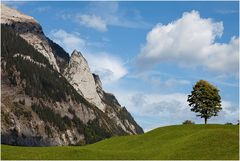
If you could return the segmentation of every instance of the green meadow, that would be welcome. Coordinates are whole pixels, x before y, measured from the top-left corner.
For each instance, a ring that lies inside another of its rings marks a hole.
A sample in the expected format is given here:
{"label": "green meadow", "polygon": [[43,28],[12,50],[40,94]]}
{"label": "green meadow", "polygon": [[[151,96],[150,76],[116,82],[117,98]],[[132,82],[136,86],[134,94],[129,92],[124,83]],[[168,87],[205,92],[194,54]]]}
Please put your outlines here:
{"label": "green meadow", "polygon": [[24,160],[47,160],[45,159],[53,160],[57,159],[72,160],[90,159],[92,160],[97,159],[101,160],[116,159],[131,159],[146,160],[150,159],[169,160],[181,159],[190,160],[205,160],[203,159],[212,160],[239,160],[239,126],[235,125],[176,125],[172,126],[161,127],[141,135],[114,137],[90,145],[82,146],[70,146],[48,147],[27,147],[17,146],[1,145],[1,156],[3,160],[19,159]]}

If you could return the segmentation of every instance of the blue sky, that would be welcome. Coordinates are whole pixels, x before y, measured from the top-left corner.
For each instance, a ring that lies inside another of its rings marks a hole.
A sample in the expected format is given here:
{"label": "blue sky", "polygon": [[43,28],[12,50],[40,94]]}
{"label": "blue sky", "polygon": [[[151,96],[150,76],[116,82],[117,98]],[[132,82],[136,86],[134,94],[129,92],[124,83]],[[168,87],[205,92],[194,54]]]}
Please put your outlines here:
{"label": "blue sky", "polygon": [[219,113],[219,117],[209,119],[209,123],[216,123],[237,122],[239,113],[239,54],[239,6],[238,2],[45,2],[5,2],[9,5],[16,8],[22,12],[32,16],[42,25],[45,34],[55,41],[70,53],[75,49],[81,51],[88,61],[92,71],[100,75],[105,90],[115,94],[121,104],[129,110],[136,120],[146,131],[159,126],[175,124],[180,124],[185,120],[190,119],[198,123],[203,123],[202,119],[196,117],[196,114],[191,112],[186,100],[188,95],[191,91],[194,84],[200,79],[204,79],[217,86],[221,92],[223,110]]}

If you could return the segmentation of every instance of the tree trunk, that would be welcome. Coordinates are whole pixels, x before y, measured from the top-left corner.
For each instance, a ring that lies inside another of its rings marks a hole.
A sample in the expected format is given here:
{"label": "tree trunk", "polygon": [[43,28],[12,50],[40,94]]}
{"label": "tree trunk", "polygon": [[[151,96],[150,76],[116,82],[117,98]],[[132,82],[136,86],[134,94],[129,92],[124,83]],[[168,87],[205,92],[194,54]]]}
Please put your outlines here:
{"label": "tree trunk", "polygon": [[206,125],[207,123],[207,118],[204,118],[205,122]]}

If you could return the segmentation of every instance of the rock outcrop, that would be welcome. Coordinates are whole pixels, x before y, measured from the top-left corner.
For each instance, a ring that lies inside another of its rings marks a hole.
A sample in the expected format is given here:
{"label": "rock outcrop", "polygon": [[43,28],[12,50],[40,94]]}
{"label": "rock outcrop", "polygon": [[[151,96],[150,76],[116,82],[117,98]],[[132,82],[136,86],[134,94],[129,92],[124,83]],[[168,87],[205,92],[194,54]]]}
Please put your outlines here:
{"label": "rock outcrop", "polygon": [[55,69],[59,72],[59,68],[56,62],[56,60],[47,39],[42,30],[42,28],[40,24],[32,17],[24,14],[14,9],[10,8],[5,5],[1,3],[1,24],[7,25],[13,29],[24,39],[30,44],[38,51],[45,56],[53,67]]}
{"label": "rock outcrop", "polygon": [[91,103],[93,104],[101,110],[104,111],[105,109],[104,105],[103,105],[99,96],[96,90],[96,87],[94,79],[87,62],[85,58],[83,57],[81,53],[75,50],[74,50],[71,56],[70,60],[69,65],[65,70],[64,75],[66,78],[72,85],[77,91],[80,94],[85,98]]}
{"label": "rock outcrop", "polygon": [[64,75],[71,85],[75,88],[77,92],[85,98],[91,103],[93,104],[107,115],[120,129],[129,134],[136,134],[141,133],[143,132],[141,128],[137,125],[133,118],[128,117],[122,118],[123,115],[127,116],[131,116],[123,106],[122,108],[113,94],[107,93],[102,89],[102,84],[100,79],[98,75],[94,74],[95,73],[92,74],[88,64],[86,60],[81,53],[75,50],[72,52],[70,60],[68,67],[65,70]]}

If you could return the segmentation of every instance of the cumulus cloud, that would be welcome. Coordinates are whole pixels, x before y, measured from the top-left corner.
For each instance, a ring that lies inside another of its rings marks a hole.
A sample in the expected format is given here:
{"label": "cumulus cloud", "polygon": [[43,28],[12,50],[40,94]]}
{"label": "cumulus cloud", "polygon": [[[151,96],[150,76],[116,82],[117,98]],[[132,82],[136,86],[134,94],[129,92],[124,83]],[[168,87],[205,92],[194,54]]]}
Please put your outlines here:
{"label": "cumulus cloud", "polygon": [[73,50],[76,49],[81,51],[86,45],[86,41],[79,36],[79,33],[74,33],[76,34],[66,32],[65,30],[60,29],[58,30],[52,30],[50,33],[50,38],[64,48],[68,53],[72,53]]}
{"label": "cumulus cloud", "polygon": [[89,27],[97,30],[102,32],[107,31],[107,27],[106,22],[100,17],[95,15],[91,15],[84,14],[80,15],[77,15],[76,18],[79,23],[87,27]]}
{"label": "cumulus cloud", "polygon": [[113,55],[105,52],[97,52],[99,53],[86,54],[86,56],[92,71],[98,74],[102,80],[104,85],[105,84],[111,82],[117,81],[118,80],[125,76],[127,74],[127,70],[123,62],[120,58],[112,56]]}
{"label": "cumulus cloud", "polygon": [[220,44],[216,43],[209,46],[204,49],[203,53],[209,54],[208,55],[207,61],[206,59],[205,62],[206,67],[212,70],[216,71],[220,71],[224,73],[232,72],[237,73],[238,73],[239,59],[239,38],[233,37],[229,43],[227,44]]}
{"label": "cumulus cloud", "polygon": [[141,50],[138,56],[138,63],[142,63],[146,66],[150,67],[154,64],[162,62],[174,62],[181,66],[188,67],[201,66],[208,70],[219,72],[231,73],[235,72],[236,74],[238,71],[238,58],[239,38],[233,36],[229,43],[216,43],[216,39],[222,36],[224,27],[222,22],[216,22],[209,18],[201,18],[198,11],[184,12],[181,18],[166,25],[158,24],[147,34],[146,40],[146,44],[142,46]]}

